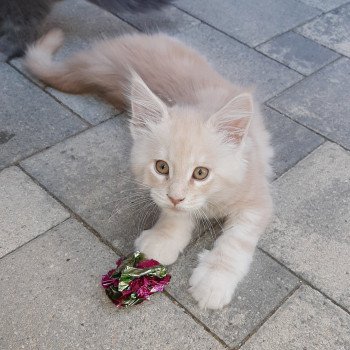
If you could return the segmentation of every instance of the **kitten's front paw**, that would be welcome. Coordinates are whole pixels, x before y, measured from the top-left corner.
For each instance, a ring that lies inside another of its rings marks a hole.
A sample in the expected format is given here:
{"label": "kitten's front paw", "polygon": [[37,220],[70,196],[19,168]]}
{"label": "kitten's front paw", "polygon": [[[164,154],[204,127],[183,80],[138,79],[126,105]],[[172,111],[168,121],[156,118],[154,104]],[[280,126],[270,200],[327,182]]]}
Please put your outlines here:
{"label": "kitten's front paw", "polygon": [[173,263],[177,260],[180,250],[177,246],[176,241],[170,237],[155,230],[151,229],[142,232],[140,236],[136,239],[135,244],[135,248],[145,254],[148,258],[152,258],[165,265],[169,265]]}
{"label": "kitten's front paw", "polygon": [[191,286],[189,290],[193,297],[198,303],[200,308],[209,309],[220,309],[230,302],[235,290],[236,284],[235,278],[231,274],[224,271],[213,268],[201,263],[197,268],[195,268],[189,282]]}

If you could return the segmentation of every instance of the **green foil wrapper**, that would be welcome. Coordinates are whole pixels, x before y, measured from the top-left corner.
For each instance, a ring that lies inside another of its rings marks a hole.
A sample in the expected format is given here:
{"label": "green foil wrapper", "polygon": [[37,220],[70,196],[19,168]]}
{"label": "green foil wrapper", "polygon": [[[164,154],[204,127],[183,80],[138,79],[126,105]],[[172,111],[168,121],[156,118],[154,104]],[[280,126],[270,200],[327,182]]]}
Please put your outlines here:
{"label": "green foil wrapper", "polygon": [[146,259],[144,255],[141,252],[137,251],[116,262],[117,268],[109,271],[106,275],[102,276],[102,285],[111,301],[119,307],[126,307],[138,304],[149,298],[154,293],[163,291],[165,286],[169,283],[171,276],[167,274],[167,268],[158,262],[152,259]]}

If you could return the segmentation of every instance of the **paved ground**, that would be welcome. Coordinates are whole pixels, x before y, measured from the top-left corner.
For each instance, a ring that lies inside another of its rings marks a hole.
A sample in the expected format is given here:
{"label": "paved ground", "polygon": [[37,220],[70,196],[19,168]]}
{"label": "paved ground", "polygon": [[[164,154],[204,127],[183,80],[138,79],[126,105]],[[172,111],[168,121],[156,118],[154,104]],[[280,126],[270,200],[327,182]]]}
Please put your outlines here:
{"label": "paved ground", "polygon": [[214,233],[204,230],[202,239],[195,240],[171,270],[173,279],[167,293],[154,297],[151,302],[129,310],[116,310],[100,288],[100,275],[112,267],[117,256],[131,251],[133,241],[142,228],[152,224],[153,216],[143,208],[136,208],[127,197],[132,198],[133,188],[127,167],[130,144],[126,118],[111,107],[91,97],[70,96],[42,86],[28,77],[19,60],[0,64],[0,308],[0,349],[227,349],[258,350],[350,350],[350,24],[350,1],[343,0],[180,0],[163,12],[144,15],[128,15],[118,18],[80,0],[59,3],[50,19],[47,27],[61,26],[67,34],[67,42],[59,57],[67,55],[97,37],[140,30],[144,31],[161,30],[175,35],[207,55],[220,72],[236,83],[256,85],[276,152],[274,163],[275,175],[273,186],[276,214],[266,234],[261,240],[249,275],[240,285],[230,306],[221,311],[210,312],[199,310],[187,292],[189,268],[195,265],[197,251],[212,245]]}

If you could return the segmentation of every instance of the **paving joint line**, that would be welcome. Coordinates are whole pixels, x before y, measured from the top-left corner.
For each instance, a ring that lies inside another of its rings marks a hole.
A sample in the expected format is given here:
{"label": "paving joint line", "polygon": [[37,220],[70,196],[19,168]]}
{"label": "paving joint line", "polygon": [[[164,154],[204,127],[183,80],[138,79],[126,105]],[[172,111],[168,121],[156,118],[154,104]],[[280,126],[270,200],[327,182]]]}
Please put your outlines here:
{"label": "paving joint line", "polygon": [[[87,128],[85,130],[92,128],[104,122],[122,114],[123,114],[123,111],[120,111],[116,110],[116,114],[105,119],[95,124],[92,123],[86,119],[81,115],[75,111],[70,107],[63,102],[49,91],[46,89],[52,87],[48,85],[42,86],[35,81],[30,79],[30,78],[15,66],[13,65],[11,61],[10,60],[7,64],[25,78],[25,79],[39,88],[47,95],[63,107],[69,111],[77,117],[84,123]],[[70,96],[84,96],[84,94],[74,94],[66,93]],[[96,96],[93,94],[87,94],[90,96]],[[55,89],[56,90],[62,92],[61,90]],[[113,106],[112,104],[108,103],[109,105]]]}
{"label": "paving joint line", "polygon": [[28,244],[29,244],[40,237],[44,236],[45,234],[54,229],[60,225],[71,219],[71,216],[69,216],[69,217],[58,223],[53,226],[45,231],[34,237],[22,244],[18,246],[13,250],[12,250],[1,257],[0,256],[0,261],[8,256],[9,256],[15,253],[22,248]]}
{"label": "paving joint line", "polygon": [[[305,25],[306,24],[315,20],[318,18],[322,17],[325,13],[321,10],[317,8],[314,8],[322,12],[321,13],[295,26],[286,31],[283,32],[275,35],[261,43],[253,47],[255,49],[259,46],[266,44],[266,43],[275,39],[289,32],[294,32],[294,30]],[[313,7],[309,5],[307,5],[305,3],[298,1],[298,2],[310,7]],[[309,40],[313,40],[309,38]]]}
{"label": "paving joint line", "polygon": [[271,183],[272,184],[273,184],[282,178],[286,176],[300,163],[304,160],[308,159],[308,158],[326,143],[326,141],[324,141],[324,142],[310,152],[304,157],[302,159],[298,160],[298,162],[278,177],[274,179]]}
{"label": "paving joint line", "polygon": [[58,103],[63,107],[69,111],[74,115],[81,121],[83,122],[85,126],[89,127],[89,128],[93,126],[93,124],[84,119],[84,118],[77,113],[68,106],[51,94],[46,90],[46,86],[43,87],[33,80],[32,80],[25,74],[10,62],[7,64],[20,74],[28,81],[36,86],[40,88],[40,90],[50,97]]}
{"label": "paving joint line", "polygon": [[95,236],[97,237],[100,242],[107,246],[112,250],[119,256],[123,256],[122,252],[117,248],[114,246],[89,224],[78,214],[76,213],[58,197],[46,188],[46,186],[44,185],[28,172],[26,170],[23,166],[19,165],[17,166],[28,176],[32,179],[32,181],[47,193],[54,199],[63,207],[68,211],[71,216],[71,218],[75,219],[85,227],[89,231]]}
{"label": "paving joint line", "polygon": [[[294,33],[299,35],[305,38],[306,39],[310,40],[324,48],[329,50],[338,55],[342,57],[349,57],[347,56],[346,56],[325,45],[308,37],[302,33],[297,32],[294,30],[296,30],[300,27],[297,27],[292,30]],[[317,70],[319,70],[324,67],[321,67],[321,68]],[[340,57],[336,58],[337,59]],[[312,74],[315,72],[311,73]]]}
{"label": "paving joint line", "polygon": [[306,154],[305,155],[305,156],[300,159],[293,165],[275,178],[270,181],[270,184],[274,184],[275,182],[283,177],[284,177],[298,165],[299,163],[308,158],[315,152],[325,144],[328,141],[324,139],[322,143],[312,150]]}
{"label": "paving joint line", "polygon": [[278,305],[274,307],[264,319],[260,322],[258,324],[236,347],[234,347],[230,350],[237,350],[244,346],[249,339],[255,335],[258,331],[272,316],[276,314],[276,313],[285,302],[290,299],[292,295],[294,295],[295,292],[300,289],[300,288],[303,284],[299,281],[299,283],[284,297]]}
{"label": "paving joint line", "polygon": [[224,342],[221,338],[212,331],[211,331],[209,327],[194,315],[183,305],[173,296],[166,290],[165,290],[163,294],[165,294],[171,301],[184,310],[184,312],[192,318],[195,322],[201,326],[214,338],[218,341],[227,349],[229,349],[229,345]]}
{"label": "paving joint line", "polygon": [[334,8],[330,10],[323,12],[321,15],[317,16],[313,19],[308,22],[297,26],[290,30],[302,36],[307,39],[311,40],[320,45],[336,53],[345,57],[348,57],[344,55],[343,55],[340,53],[329,47],[325,46],[325,45],[306,36],[301,33],[298,33],[294,31],[296,30],[304,25],[317,19],[318,18],[330,13],[334,11],[340,10],[343,7],[350,5],[350,1],[349,1]]}
{"label": "paving joint line", "polygon": [[[212,29],[223,34],[233,40],[234,40],[243,45],[247,48],[256,52],[268,58],[273,61],[274,61],[290,70],[295,72],[302,76],[304,76],[304,75],[294,69],[289,67],[285,64],[280,62],[273,58],[268,56],[265,54],[255,49],[255,47],[250,46],[239,39],[217,28],[203,20],[199,18],[187,11],[174,5],[172,5],[181,11],[194,18],[200,21],[201,23],[206,25]],[[261,44],[257,45],[258,46]]]}
{"label": "paving joint line", "polygon": [[28,81],[37,87],[41,90],[43,91],[44,90],[43,86],[40,85],[39,82],[31,79],[17,67],[11,62],[13,62],[12,59],[5,62],[5,63],[13,69],[22,76]]}
{"label": "paving joint line", "polygon": [[[173,6],[182,11],[188,15],[198,20],[202,23],[223,34],[240,43],[248,48],[253,50],[274,61],[299,74],[303,77],[300,81],[309,76],[317,72],[326,66],[326,65],[314,72],[309,75],[306,75],[289,66],[288,65],[277,60],[256,49],[260,46],[263,45],[272,40],[280,36],[289,32],[293,32],[302,36],[307,39],[312,41],[321,46],[333,52],[342,57],[348,57],[341,54],[333,49],[326,46],[312,39],[305,36],[300,33],[295,32],[295,30],[303,26],[308,23],[313,21],[322,16],[326,14],[346,6],[350,4],[350,2],[346,3],[341,5],[335,8],[325,12],[324,13],[321,9],[315,8],[321,12],[320,14],[299,24],[296,26],[291,28],[286,31],[277,34],[271,37],[263,42],[256,45],[255,46],[251,46],[230,34],[229,34],[218,28],[210,24],[204,20],[199,18],[195,15],[191,13],[186,10],[174,5]],[[327,65],[335,61],[341,57],[339,57],[331,62],[327,63]],[[312,6],[302,3],[305,5],[314,8]]]}
{"label": "paving joint line", "polygon": [[287,114],[280,111],[274,107],[269,105],[265,105],[269,108],[270,108],[275,111],[299,125],[305,127],[305,128],[321,137],[327,141],[336,144],[343,149],[348,152],[350,151],[350,149],[334,140],[331,139],[327,136],[320,133],[319,131],[315,130],[308,126],[301,123],[301,122],[294,119]]}
{"label": "paving joint line", "polygon": [[321,295],[330,301],[345,312],[350,316],[350,310],[348,310],[343,306],[336,301],[326,293],[322,291],[321,290],[306,279],[288,267],[282,262],[278,260],[278,259],[261,247],[259,245],[258,249],[264,253],[276,262],[281,266],[287,270],[301,281],[306,285],[320,293]]}
{"label": "paving joint line", "polygon": [[340,56],[333,61],[328,63],[319,69],[309,75],[280,91],[270,98],[263,102],[265,104],[269,106],[268,104],[273,100],[279,97],[290,89],[296,86],[306,80],[317,74],[321,71],[326,68],[332,64],[336,63],[339,60],[343,58],[343,56]]}
{"label": "paving joint line", "polygon": [[76,137],[85,132],[99,126],[104,123],[109,121],[120,117],[122,113],[112,116],[107,119],[102,121],[97,124],[92,126],[93,127],[87,127],[71,135],[69,135],[55,143],[51,145],[49,145],[41,149],[37,150],[30,154],[11,163],[0,169],[0,172],[4,170],[13,166],[20,166],[20,163],[30,158],[48,150],[53,147],[62,143],[72,138]]}

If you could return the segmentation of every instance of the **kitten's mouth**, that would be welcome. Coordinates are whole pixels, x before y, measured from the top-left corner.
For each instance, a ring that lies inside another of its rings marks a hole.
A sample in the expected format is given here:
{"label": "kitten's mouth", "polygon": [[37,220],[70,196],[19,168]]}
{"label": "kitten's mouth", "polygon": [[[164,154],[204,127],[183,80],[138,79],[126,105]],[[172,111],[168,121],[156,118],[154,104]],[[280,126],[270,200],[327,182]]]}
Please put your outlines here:
{"label": "kitten's mouth", "polygon": [[178,206],[168,205],[164,208],[169,209],[174,212],[185,212],[188,210],[180,206]]}

